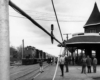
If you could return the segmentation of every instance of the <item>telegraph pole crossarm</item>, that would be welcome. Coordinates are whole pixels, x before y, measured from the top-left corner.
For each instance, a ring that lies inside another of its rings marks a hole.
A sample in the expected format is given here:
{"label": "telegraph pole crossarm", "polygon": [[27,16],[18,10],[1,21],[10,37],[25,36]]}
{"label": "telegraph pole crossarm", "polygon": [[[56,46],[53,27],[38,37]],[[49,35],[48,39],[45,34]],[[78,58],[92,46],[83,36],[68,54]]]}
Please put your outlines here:
{"label": "telegraph pole crossarm", "polygon": [[67,33],[62,35],[66,35],[66,39],[68,40],[68,35],[71,35],[71,33]]}

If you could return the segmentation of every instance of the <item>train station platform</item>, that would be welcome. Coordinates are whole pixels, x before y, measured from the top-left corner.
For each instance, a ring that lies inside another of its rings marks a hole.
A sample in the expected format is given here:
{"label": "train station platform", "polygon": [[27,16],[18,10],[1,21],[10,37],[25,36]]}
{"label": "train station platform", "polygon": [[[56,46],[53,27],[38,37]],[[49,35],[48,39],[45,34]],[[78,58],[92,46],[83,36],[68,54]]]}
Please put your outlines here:
{"label": "train station platform", "polygon": [[[81,73],[81,66],[69,66],[69,72],[65,72],[65,70],[64,70],[64,77],[60,76],[61,74],[60,68],[58,66],[57,72],[55,77],[54,80],[100,80],[100,66],[97,66],[97,73],[93,73],[93,70],[92,70],[92,73],[86,73],[86,74]],[[53,80],[54,72],[55,71],[55,66],[51,66],[43,71],[45,71],[33,80]],[[65,68],[64,69],[65,69]],[[92,69],[92,68],[91,68]]]}
{"label": "train station platform", "polygon": [[[56,67],[56,64],[53,65],[49,64],[50,65],[43,69],[45,71],[41,73],[39,71],[39,64],[34,64],[36,65],[27,65],[15,66],[11,66],[10,71],[11,80],[16,80],[14,79],[19,80],[100,80],[100,66],[97,66],[97,72],[95,73],[93,73],[93,68],[90,69],[92,69],[92,73],[85,73],[87,74],[81,73],[81,68],[82,70],[81,66],[69,66],[69,72],[65,72],[65,67],[64,70],[64,77],[60,76],[61,75],[61,71],[59,67],[60,66],[58,66],[55,78],[54,75]],[[44,63],[44,66],[48,65],[47,63]]]}
{"label": "train station platform", "polygon": [[67,72],[64,72],[64,77],[58,76],[62,73],[60,73],[60,69],[59,68],[55,79],[56,80],[63,80],[61,79],[66,80],[93,80],[97,79],[100,80],[100,66],[97,67],[97,73],[93,73],[93,71],[92,69],[92,73],[85,73],[87,74],[81,73],[81,66],[69,66],[69,72],[65,73]]}

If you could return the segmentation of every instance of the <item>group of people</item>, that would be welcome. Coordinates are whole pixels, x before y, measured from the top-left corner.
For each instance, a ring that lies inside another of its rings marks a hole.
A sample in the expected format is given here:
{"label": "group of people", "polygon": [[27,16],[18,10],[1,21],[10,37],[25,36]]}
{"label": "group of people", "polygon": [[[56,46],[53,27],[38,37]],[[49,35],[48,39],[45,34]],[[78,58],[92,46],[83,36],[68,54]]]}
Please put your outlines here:
{"label": "group of people", "polygon": [[[84,54],[81,60],[82,66],[82,72],[80,73],[86,73],[86,68],[86,66],[88,71],[87,72],[90,73],[91,73],[91,66],[93,66],[93,72],[96,73],[97,59],[94,55],[93,59],[89,58],[91,57],[89,56],[86,57]],[[69,72],[69,68],[68,67],[69,63],[69,59],[68,58],[66,54],[66,56],[62,55],[60,55],[59,60],[59,64],[61,71],[61,76],[64,76],[64,65],[66,68],[66,72]]]}
{"label": "group of people", "polygon": [[86,73],[86,68],[86,66],[88,71],[87,72],[90,73],[91,73],[91,66],[93,66],[93,72],[96,73],[97,60],[97,58],[93,57],[93,61],[90,57],[91,56],[87,56],[86,58],[85,54],[82,59],[82,72],[80,73]]}

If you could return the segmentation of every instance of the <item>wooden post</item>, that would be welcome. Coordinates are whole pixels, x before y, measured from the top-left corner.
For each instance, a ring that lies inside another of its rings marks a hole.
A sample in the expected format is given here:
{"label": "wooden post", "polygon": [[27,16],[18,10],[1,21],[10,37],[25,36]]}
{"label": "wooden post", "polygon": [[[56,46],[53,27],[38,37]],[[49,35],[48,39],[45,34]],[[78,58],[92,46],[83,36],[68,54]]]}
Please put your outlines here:
{"label": "wooden post", "polygon": [[10,59],[9,48],[10,50],[9,43],[9,16],[8,1],[10,0],[0,0],[0,80],[10,80],[10,75],[9,71],[10,67]]}
{"label": "wooden post", "polygon": [[22,60],[24,57],[24,38],[22,41]]}
{"label": "wooden post", "polygon": [[76,49],[77,51],[77,58],[76,62],[78,65],[79,60],[78,62],[79,59],[78,48]]}

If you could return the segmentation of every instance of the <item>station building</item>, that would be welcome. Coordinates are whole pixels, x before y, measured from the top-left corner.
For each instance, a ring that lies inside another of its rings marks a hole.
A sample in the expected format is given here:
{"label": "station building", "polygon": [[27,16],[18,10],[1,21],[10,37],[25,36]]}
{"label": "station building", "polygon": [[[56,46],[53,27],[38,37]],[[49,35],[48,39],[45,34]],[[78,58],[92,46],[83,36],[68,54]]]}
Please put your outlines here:
{"label": "station building", "polygon": [[72,38],[66,41],[65,42],[66,45],[69,49],[69,47],[83,50],[85,54],[90,56],[91,58],[94,54],[98,60],[98,64],[100,64],[100,13],[96,3],[95,4],[93,10],[89,18],[84,26],[84,33],[82,33],[74,34]]}

